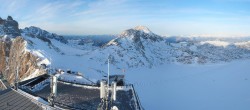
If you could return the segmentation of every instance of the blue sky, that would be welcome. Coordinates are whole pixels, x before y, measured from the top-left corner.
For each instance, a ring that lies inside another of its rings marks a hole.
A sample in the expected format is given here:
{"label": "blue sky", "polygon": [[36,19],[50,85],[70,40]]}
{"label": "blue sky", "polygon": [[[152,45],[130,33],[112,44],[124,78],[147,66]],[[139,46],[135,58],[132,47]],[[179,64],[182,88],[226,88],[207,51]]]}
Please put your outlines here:
{"label": "blue sky", "polygon": [[0,17],[5,18],[10,15],[19,22],[20,27],[22,28],[30,26],[36,26],[46,30],[60,34],[73,34],[78,35],[85,34],[118,34],[127,29],[140,25],[146,26],[155,33],[161,35],[181,35],[188,36],[186,35],[203,36],[250,36],[250,0],[173,0],[0,0]]}

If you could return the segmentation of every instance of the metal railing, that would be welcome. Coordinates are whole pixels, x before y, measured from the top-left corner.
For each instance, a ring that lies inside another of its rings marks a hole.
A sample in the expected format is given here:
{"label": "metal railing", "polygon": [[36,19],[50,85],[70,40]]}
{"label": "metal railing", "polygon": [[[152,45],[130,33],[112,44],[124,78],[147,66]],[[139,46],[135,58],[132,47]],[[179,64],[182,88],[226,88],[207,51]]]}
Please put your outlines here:
{"label": "metal railing", "polygon": [[134,84],[130,84],[132,91],[133,94],[136,101],[135,104],[136,102],[136,109],[139,110],[144,110],[144,109],[141,104],[140,100],[137,94],[133,85]]}
{"label": "metal railing", "polygon": [[5,89],[7,89],[6,85],[3,83],[1,79],[0,80],[0,81]]}

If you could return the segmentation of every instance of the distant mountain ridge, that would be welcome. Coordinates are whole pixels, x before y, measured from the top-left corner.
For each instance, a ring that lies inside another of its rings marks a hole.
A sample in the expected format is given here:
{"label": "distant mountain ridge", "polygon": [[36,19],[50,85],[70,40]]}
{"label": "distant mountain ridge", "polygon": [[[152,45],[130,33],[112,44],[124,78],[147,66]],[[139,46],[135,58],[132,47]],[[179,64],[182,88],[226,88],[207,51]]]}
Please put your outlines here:
{"label": "distant mountain ridge", "polygon": [[92,47],[95,48],[101,47],[107,43],[111,40],[117,37],[117,35],[76,35],[78,36],[70,35],[64,35],[64,37],[68,42],[68,44],[73,46],[74,47],[81,49],[88,49]]}
{"label": "distant mountain ridge", "polygon": [[21,29],[21,33],[31,37],[36,38],[43,40],[47,42],[50,42],[49,39],[54,39],[59,41],[63,43],[68,43],[68,41],[62,36],[58,35],[54,33],[49,33],[48,31],[40,29],[40,28],[33,26],[29,27],[27,27],[23,29]]}

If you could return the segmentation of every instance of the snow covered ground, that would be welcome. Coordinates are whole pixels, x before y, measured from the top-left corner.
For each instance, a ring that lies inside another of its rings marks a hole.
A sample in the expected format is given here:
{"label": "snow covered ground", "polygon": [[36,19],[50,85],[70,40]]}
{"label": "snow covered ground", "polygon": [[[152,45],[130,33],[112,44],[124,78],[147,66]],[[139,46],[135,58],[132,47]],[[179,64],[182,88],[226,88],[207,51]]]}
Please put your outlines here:
{"label": "snow covered ground", "polygon": [[169,64],[164,65],[150,69],[146,68],[141,68],[127,71],[127,80],[135,85],[135,88],[140,98],[142,104],[146,110],[250,110],[250,72],[249,70],[250,60],[239,61],[235,61],[228,63],[224,63],[208,65],[191,65]]}

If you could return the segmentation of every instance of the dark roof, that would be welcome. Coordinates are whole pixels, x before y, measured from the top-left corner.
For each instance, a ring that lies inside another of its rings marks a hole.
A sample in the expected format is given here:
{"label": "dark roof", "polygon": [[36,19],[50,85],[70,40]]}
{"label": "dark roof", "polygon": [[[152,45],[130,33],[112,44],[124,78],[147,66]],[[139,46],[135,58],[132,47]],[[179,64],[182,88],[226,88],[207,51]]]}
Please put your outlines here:
{"label": "dark roof", "polygon": [[[58,94],[55,100],[55,105],[65,109],[85,110],[96,110],[101,101],[100,96],[100,90],[97,88],[91,88],[79,87],[68,84],[65,84],[61,82],[58,82],[57,86],[57,90]],[[117,100],[115,104],[119,109],[120,110],[134,110],[135,103],[132,97],[132,90],[126,91],[119,90],[118,92],[117,90]],[[50,86],[48,85],[42,89],[32,93],[42,98],[46,99],[50,94]]]}
{"label": "dark roof", "polygon": [[25,110],[23,109],[32,110],[42,110],[42,108],[38,106],[38,105],[31,101],[32,100],[22,95],[16,91],[10,88],[0,92],[0,110]]}

